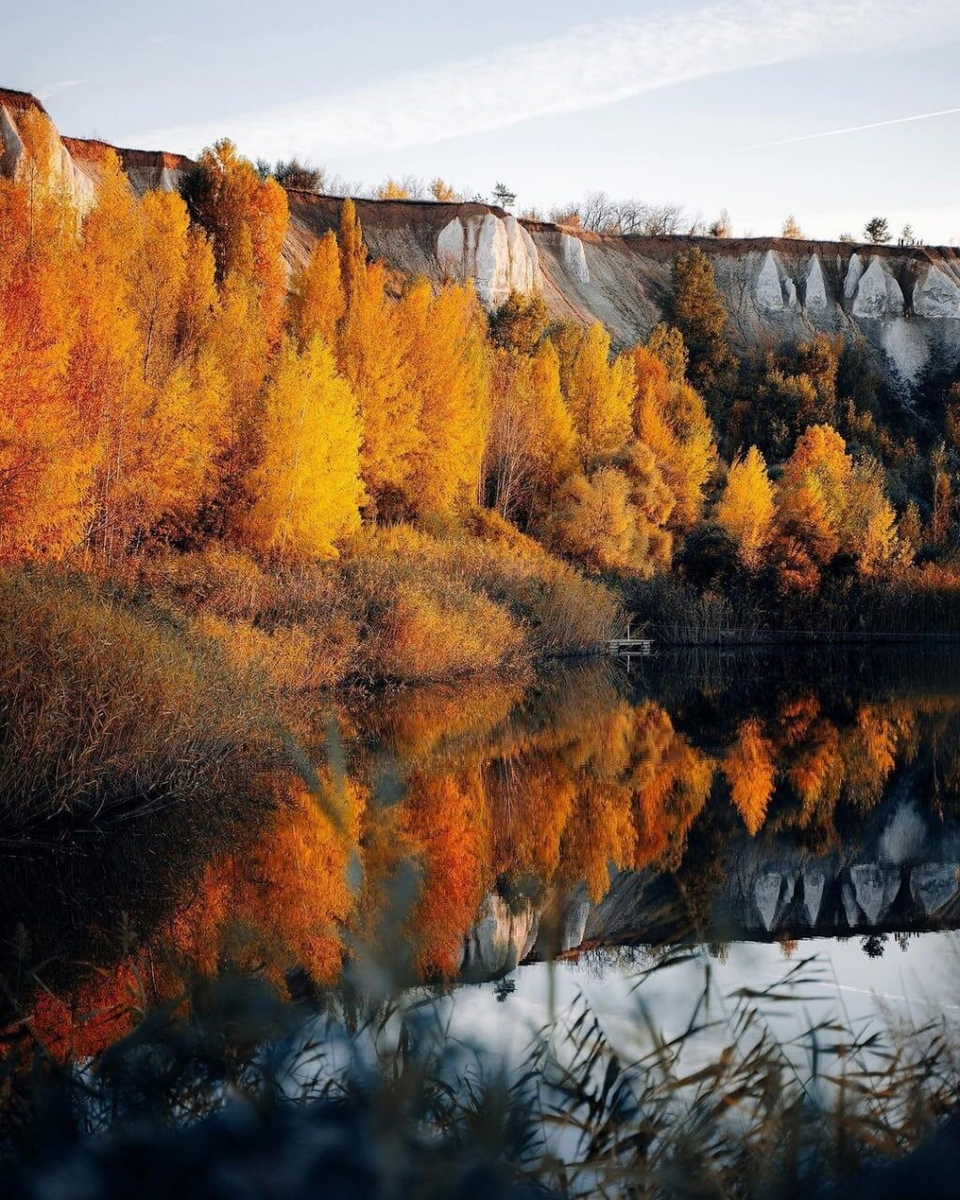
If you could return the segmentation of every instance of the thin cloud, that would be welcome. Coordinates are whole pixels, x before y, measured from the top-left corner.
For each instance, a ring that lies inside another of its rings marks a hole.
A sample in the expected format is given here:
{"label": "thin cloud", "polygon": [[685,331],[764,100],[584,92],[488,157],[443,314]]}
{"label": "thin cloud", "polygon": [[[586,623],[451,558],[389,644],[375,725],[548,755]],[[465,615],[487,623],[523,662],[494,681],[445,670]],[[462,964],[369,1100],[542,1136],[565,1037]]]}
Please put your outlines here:
{"label": "thin cloud", "polygon": [[139,143],[194,150],[228,133],[248,155],[286,156],[298,153],[318,158],[421,146],[456,137],[487,132],[540,117],[556,116],[613,104],[647,92],[707,76],[822,55],[851,53],[939,39],[950,31],[960,31],[960,13],[932,0],[719,0],[680,12],[663,7],[645,14],[579,26],[544,40],[507,47],[417,72],[402,73],[335,94],[243,114],[224,114],[216,121],[130,132]]}
{"label": "thin cloud", "polygon": [[44,101],[51,99],[64,92],[86,84],[90,82],[86,77],[80,79],[64,80],[47,86],[38,92],[38,98]]}
{"label": "thin cloud", "polygon": [[826,131],[822,131],[744,146],[742,150],[755,150],[789,145],[826,138],[837,137],[880,128],[960,114],[960,106],[924,113],[872,122]]}

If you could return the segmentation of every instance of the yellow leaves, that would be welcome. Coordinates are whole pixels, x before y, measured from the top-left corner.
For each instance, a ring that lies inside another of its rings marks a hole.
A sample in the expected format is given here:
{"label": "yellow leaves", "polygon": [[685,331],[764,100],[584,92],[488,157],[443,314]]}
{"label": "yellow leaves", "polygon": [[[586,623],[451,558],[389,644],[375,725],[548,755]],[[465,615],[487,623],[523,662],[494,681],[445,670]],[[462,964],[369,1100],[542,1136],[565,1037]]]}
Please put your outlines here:
{"label": "yellow leaves", "polygon": [[632,356],[633,380],[635,394],[633,416],[637,435],[651,450],[676,500],[671,522],[673,528],[686,531],[697,521],[702,509],[704,488],[716,465],[717,454],[712,427],[701,396],[686,383],[672,380],[664,363],[646,347],[637,345]]}
{"label": "yellow leaves", "polygon": [[730,468],[725,488],[715,514],[717,521],[730,535],[737,545],[741,561],[750,569],[755,570],[762,564],[763,552],[771,535],[775,509],[773,487],[768,477],[764,457],[755,446],[751,446],[746,456],[735,460]]}
{"label": "yellow leaves", "polygon": [[462,201],[463,197],[452,185],[448,183],[442,178],[438,176],[433,179],[429,186],[429,193],[433,200],[442,203],[449,203]]}
{"label": "yellow leaves", "polygon": [[621,459],[619,467],[601,467],[590,476],[574,475],[559,490],[543,523],[543,532],[552,546],[594,571],[628,571],[647,576],[669,565],[672,539],[663,527],[673,507],[673,497],[660,475],[650,450],[638,443]]}
{"label": "yellow leaves", "polygon": [[341,258],[341,277],[347,304],[349,307],[356,286],[364,277],[367,259],[361,227],[353,200],[348,198],[343,201],[340,215],[339,246]]}
{"label": "yellow leaves", "polygon": [[579,452],[584,463],[614,455],[631,439],[633,382],[627,359],[623,357],[610,361],[610,336],[599,322],[595,323],[582,334],[569,362],[564,364],[563,377],[565,396],[578,437]]}
{"label": "yellow leaves", "polygon": [[237,153],[236,147],[228,140],[222,140],[202,152],[196,167],[185,181],[184,192],[192,215],[212,237],[215,255],[218,281],[222,283],[231,273],[237,275],[256,292],[269,342],[276,345],[280,333],[285,285],[285,271],[281,255],[288,219],[288,204],[284,189],[272,178],[261,180],[252,164]]}
{"label": "yellow leaves", "polygon": [[331,347],[336,347],[339,328],[346,306],[341,281],[340,253],[335,234],[331,230],[317,242],[306,266],[294,276],[288,301],[289,324],[302,349],[315,336],[319,335]]}
{"label": "yellow leaves", "polygon": [[460,502],[476,500],[489,421],[488,380],[483,321],[472,287],[447,285],[434,298],[426,281],[418,281],[409,287],[398,305],[396,316],[403,343],[408,347],[406,359],[410,390],[420,399],[418,419],[422,435],[410,454],[410,477],[405,487],[411,511],[421,514],[451,515]]}
{"label": "yellow leaves", "polygon": [[37,556],[59,558],[82,543],[90,515],[90,490],[99,448],[79,427],[66,378],[80,335],[80,316],[72,288],[76,265],[76,218],[61,191],[29,181],[0,181],[0,557]]}
{"label": "yellow leaves", "polygon": [[409,189],[405,184],[388,176],[376,189],[374,193],[375,198],[379,200],[410,199],[411,197]]}
{"label": "yellow leaves", "polygon": [[617,468],[606,467],[599,470],[589,479],[579,474],[571,478],[558,494],[552,511],[544,526],[550,541],[559,551],[579,560],[591,571],[627,569],[636,565],[638,556],[636,511],[630,501],[631,486],[628,477]]}
{"label": "yellow leaves", "polygon": [[250,542],[266,555],[285,560],[336,558],[336,543],[359,528],[359,505],[362,495],[359,477],[359,431],[356,400],[347,382],[337,374],[332,354],[320,338],[316,336],[301,353],[289,341],[283,345],[265,400],[262,429],[264,452],[250,479],[250,493],[256,499],[241,528]]}
{"label": "yellow leaves", "polygon": [[878,464],[868,458],[855,465],[846,448],[844,440],[830,425],[816,425],[808,428],[798,440],[793,453],[785,465],[777,499],[779,521],[786,533],[802,542],[816,563],[825,563],[841,549],[855,558],[862,575],[873,574],[892,559],[897,549],[896,515],[884,492],[884,475]]}
{"label": "yellow leaves", "polygon": [[553,491],[575,468],[575,433],[560,387],[559,358],[552,342],[544,341],[532,357],[521,353],[501,351],[495,358],[492,387],[492,413],[486,451],[485,473],[490,501],[502,516],[523,521],[540,505],[548,504]]}
{"label": "yellow leaves", "polygon": [[[348,291],[349,303],[339,347],[339,358],[342,371],[351,384],[359,401],[363,427],[361,463],[364,483],[371,500],[381,507],[403,493],[412,469],[411,460],[423,437],[419,423],[421,399],[411,386],[409,370],[405,358],[410,347],[395,306],[387,297],[384,264],[375,263],[355,275]],[[342,263],[348,259],[341,244]]]}
{"label": "yellow leaves", "polygon": [[410,849],[420,860],[422,876],[420,895],[413,917],[420,969],[447,975],[458,969],[461,940],[476,916],[481,901],[484,876],[487,815],[478,770],[436,776],[416,774],[410,778],[402,812],[402,832]]}
{"label": "yellow leaves", "polygon": [[[333,982],[339,971],[344,953],[340,929],[353,915],[354,897],[347,880],[348,861],[356,843],[363,806],[363,792],[348,780],[341,795],[336,795],[328,771],[321,772],[324,802],[294,782],[279,786],[279,808],[271,821],[250,841],[208,866],[198,897],[176,918],[172,932],[176,946],[209,972],[216,970],[219,953],[229,928],[239,922],[256,931],[266,944],[262,953],[276,982],[282,982],[282,970],[296,966],[307,969],[318,982]],[[335,821],[331,821],[330,805],[335,806]]]}

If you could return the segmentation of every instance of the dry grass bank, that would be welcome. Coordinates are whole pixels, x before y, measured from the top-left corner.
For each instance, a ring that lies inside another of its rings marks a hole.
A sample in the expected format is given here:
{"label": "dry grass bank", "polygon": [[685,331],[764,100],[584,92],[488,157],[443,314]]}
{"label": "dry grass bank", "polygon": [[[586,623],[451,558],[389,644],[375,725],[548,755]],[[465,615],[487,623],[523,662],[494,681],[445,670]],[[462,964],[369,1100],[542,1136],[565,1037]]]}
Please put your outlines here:
{"label": "dry grass bank", "polygon": [[618,605],[609,591],[581,575],[490,514],[476,514],[467,529],[433,535],[404,524],[363,532],[348,546],[339,562],[272,571],[242,553],[216,546],[202,553],[161,555],[138,563],[123,581],[130,596],[143,595],[187,617],[198,630],[218,641],[237,669],[261,669],[275,685],[293,692],[335,687],[350,681],[418,683],[496,671],[537,656],[579,653],[599,648],[617,623]]}
{"label": "dry grass bank", "polygon": [[214,643],[151,611],[130,609],[87,581],[55,577],[43,572],[7,571],[0,574],[0,822],[18,827],[62,816],[88,821],[136,807],[141,812],[172,802],[199,800],[237,805],[257,791],[259,768],[267,766],[269,741],[255,697],[243,688]]}

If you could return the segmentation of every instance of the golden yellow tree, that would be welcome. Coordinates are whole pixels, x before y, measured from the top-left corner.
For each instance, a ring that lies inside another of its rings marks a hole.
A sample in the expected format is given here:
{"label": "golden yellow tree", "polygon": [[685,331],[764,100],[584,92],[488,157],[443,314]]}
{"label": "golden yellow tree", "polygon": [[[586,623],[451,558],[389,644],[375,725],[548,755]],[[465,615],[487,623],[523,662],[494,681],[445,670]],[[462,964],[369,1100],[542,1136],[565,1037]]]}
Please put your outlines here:
{"label": "golden yellow tree", "polygon": [[421,438],[411,456],[409,480],[405,486],[409,507],[416,514],[451,514],[460,501],[476,501],[489,420],[488,377],[484,321],[471,286],[445,285],[434,298],[426,280],[419,280],[406,289],[396,314],[403,342],[408,346],[407,363],[410,387],[418,397]]}
{"label": "golden yellow tree", "polygon": [[764,734],[762,725],[757,718],[749,718],[740,723],[735,741],[723,759],[723,771],[730,787],[732,802],[742,817],[750,835],[754,836],[763,825],[776,780],[776,768],[771,741]]}
{"label": "golden yellow tree", "polygon": [[598,321],[577,337],[571,353],[562,343],[560,349],[561,379],[567,404],[577,433],[579,453],[585,465],[615,455],[631,440],[632,382],[627,361],[623,357],[610,361],[610,336]]}
{"label": "golden yellow tree", "polygon": [[218,280],[223,281],[232,273],[242,272],[256,288],[268,339],[274,345],[279,338],[286,283],[281,253],[288,220],[288,205],[285,190],[271,177],[262,180],[253,165],[239,154],[231,141],[223,140],[202,152],[196,166],[184,182],[183,191],[192,215],[212,237],[215,252]]}
{"label": "golden yellow tree", "polygon": [[[642,475],[644,465],[652,472],[652,461],[634,463],[634,479],[626,471],[612,466],[599,468],[589,478],[581,474],[574,475],[560,489],[542,526],[544,537],[554,549],[581,562],[588,570],[599,572],[615,570],[649,575],[669,562],[670,539],[646,517],[635,501],[636,492],[644,490]],[[646,480],[647,488],[663,481]]]}
{"label": "golden yellow tree", "polygon": [[67,385],[70,358],[79,333],[79,316],[70,287],[76,268],[76,216],[51,169],[56,135],[45,115],[35,111],[25,114],[19,130],[25,147],[25,168],[16,181],[0,179],[0,558],[27,555],[59,557],[82,543],[89,517],[96,444],[81,427]]}
{"label": "golden yellow tree", "polygon": [[320,335],[332,349],[336,347],[340,323],[344,315],[346,306],[341,279],[340,253],[335,233],[328,231],[315,246],[305,267],[294,275],[288,300],[289,325],[302,348],[315,336]]}
{"label": "golden yellow tree", "polygon": [[801,435],[784,467],[777,494],[778,523],[783,531],[798,539],[816,563],[825,564],[841,548],[841,535],[847,515],[849,487],[853,477],[854,468],[843,438],[830,425],[812,425]]}
{"label": "golden yellow tree", "polygon": [[283,343],[265,399],[262,431],[263,453],[247,485],[254,502],[241,527],[245,539],[264,554],[287,562],[337,557],[337,543],[359,527],[359,505],[362,495],[359,473],[360,435],[356,400],[347,382],[337,373],[333,356],[319,335],[301,352],[290,342]]}
{"label": "golden yellow tree", "polygon": [[353,199],[348,198],[343,201],[340,213],[339,232],[339,245],[341,260],[341,278],[347,305],[351,303],[355,284],[363,279],[367,262],[367,258],[362,229]]}
{"label": "golden yellow tree", "polygon": [[652,451],[676,502],[672,517],[672,528],[688,531],[700,517],[706,485],[716,466],[718,458],[713,436],[713,429],[701,395],[688,384],[671,379],[666,364],[646,346],[638,345],[633,352],[634,390],[633,417],[637,435]]}
{"label": "golden yellow tree", "polygon": [[489,497],[499,512],[509,519],[526,520],[576,468],[576,436],[560,385],[559,356],[550,340],[543,342],[532,355],[503,350],[496,354],[492,372],[491,423],[486,453],[485,472]]}
{"label": "golden yellow tree", "polygon": [[773,487],[768,476],[764,457],[755,446],[751,446],[746,456],[737,459],[731,464],[724,491],[718,504],[715,515],[717,522],[730,534],[737,546],[740,560],[753,571],[761,565],[764,551],[772,534],[775,509]]}
{"label": "golden yellow tree", "polygon": [[[358,398],[362,422],[362,473],[369,500],[381,511],[405,504],[408,497],[407,487],[413,468],[413,460],[423,438],[420,422],[421,398],[413,387],[408,356],[410,347],[394,303],[387,296],[384,264],[377,262],[365,267],[353,280],[348,291],[349,301],[339,348],[340,366]],[[350,278],[350,268],[343,275]]]}

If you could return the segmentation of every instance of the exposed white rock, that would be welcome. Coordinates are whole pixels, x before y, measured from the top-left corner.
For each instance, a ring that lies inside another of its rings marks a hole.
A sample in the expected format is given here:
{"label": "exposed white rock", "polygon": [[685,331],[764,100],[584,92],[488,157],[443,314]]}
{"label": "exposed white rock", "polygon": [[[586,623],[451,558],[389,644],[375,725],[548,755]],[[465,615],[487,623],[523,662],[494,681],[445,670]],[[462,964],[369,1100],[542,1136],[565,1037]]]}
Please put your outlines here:
{"label": "exposed white rock", "polygon": [[927,915],[934,913],[949,901],[958,892],[958,871],[960,867],[956,864],[922,864],[913,868],[910,875],[910,888],[913,896]]}
{"label": "exposed white rock", "polygon": [[590,275],[582,239],[561,232],[561,250],[564,267],[571,276],[579,282],[585,284],[590,282]]}
{"label": "exposed white rock", "polygon": [[864,271],[863,263],[859,255],[854,253],[850,259],[844,285],[844,298],[850,302],[855,296]]}
{"label": "exposed white rock", "polygon": [[465,248],[465,231],[460,218],[455,218],[443,228],[438,237],[436,254],[441,274],[451,278],[462,279],[463,275]]}
{"label": "exposed white rock", "polygon": [[900,316],[883,322],[881,339],[884,350],[900,378],[907,384],[912,384],[918,379],[929,361],[930,347],[921,326]]}
{"label": "exposed white rock", "polygon": [[776,872],[771,872],[762,875],[757,879],[754,888],[754,896],[757,907],[766,930],[771,930],[777,913],[781,892],[782,876]]}
{"label": "exposed white rock", "polygon": [[786,305],[791,308],[795,308],[797,304],[797,288],[793,279],[788,276],[784,278],[782,286],[786,295]]}
{"label": "exposed white rock", "polygon": [[538,251],[530,235],[513,216],[501,217],[489,213],[464,219],[455,218],[442,229],[437,239],[436,256],[441,273],[449,277],[474,280],[479,297],[490,308],[505,302],[512,290],[527,293],[539,286],[540,278]]}
{"label": "exposed white rock", "polygon": [[542,283],[538,250],[532,237],[526,228],[520,226],[521,245],[527,256],[527,291],[539,289]]}
{"label": "exposed white rock", "polygon": [[852,311],[855,316],[870,319],[902,315],[904,307],[904,298],[898,283],[884,268],[879,258],[874,258],[860,279],[857,288]]}
{"label": "exposed white rock", "polygon": [[0,105],[0,174],[8,178],[14,177],[24,151],[23,143],[13,119],[5,106]]}
{"label": "exposed white rock", "polygon": [[512,215],[508,215],[502,220],[506,231],[509,262],[509,283],[511,288],[523,294],[530,292],[535,286],[538,264],[538,252],[527,232]]}
{"label": "exposed white rock", "polygon": [[580,946],[584,939],[587,922],[591,909],[591,905],[588,899],[584,898],[570,903],[566,911],[562,946],[562,950],[569,950]]}
{"label": "exposed white rock", "polygon": [[887,910],[895,898],[900,886],[900,872],[898,868],[884,867],[877,864],[856,864],[850,868],[850,875],[857,903],[864,914],[869,924],[875,924],[882,913]]}
{"label": "exposed white rock", "polygon": [[915,286],[913,296],[913,308],[917,316],[935,319],[960,318],[960,287],[936,266],[930,266],[923,279]]}
{"label": "exposed white rock", "polygon": [[811,869],[804,873],[804,903],[811,926],[815,926],[818,919],[825,886],[825,876],[821,870]]}
{"label": "exposed white rock", "polygon": [[478,293],[485,304],[493,306],[499,304],[508,298],[510,290],[510,267],[509,244],[504,222],[489,212],[482,219],[477,236],[475,264],[475,280]]}
{"label": "exposed white rock", "polygon": [[769,249],[764,257],[755,287],[755,296],[758,307],[770,311],[781,311],[784,306],[784,298],[779,269],[773,251]]}
{"label": "exposed white rock", "polygon": [[805,276],[805,305],[806,309],[821,310],[828,306],[828,299],[822,265],[819,258],[816,254],[811,257]]}

